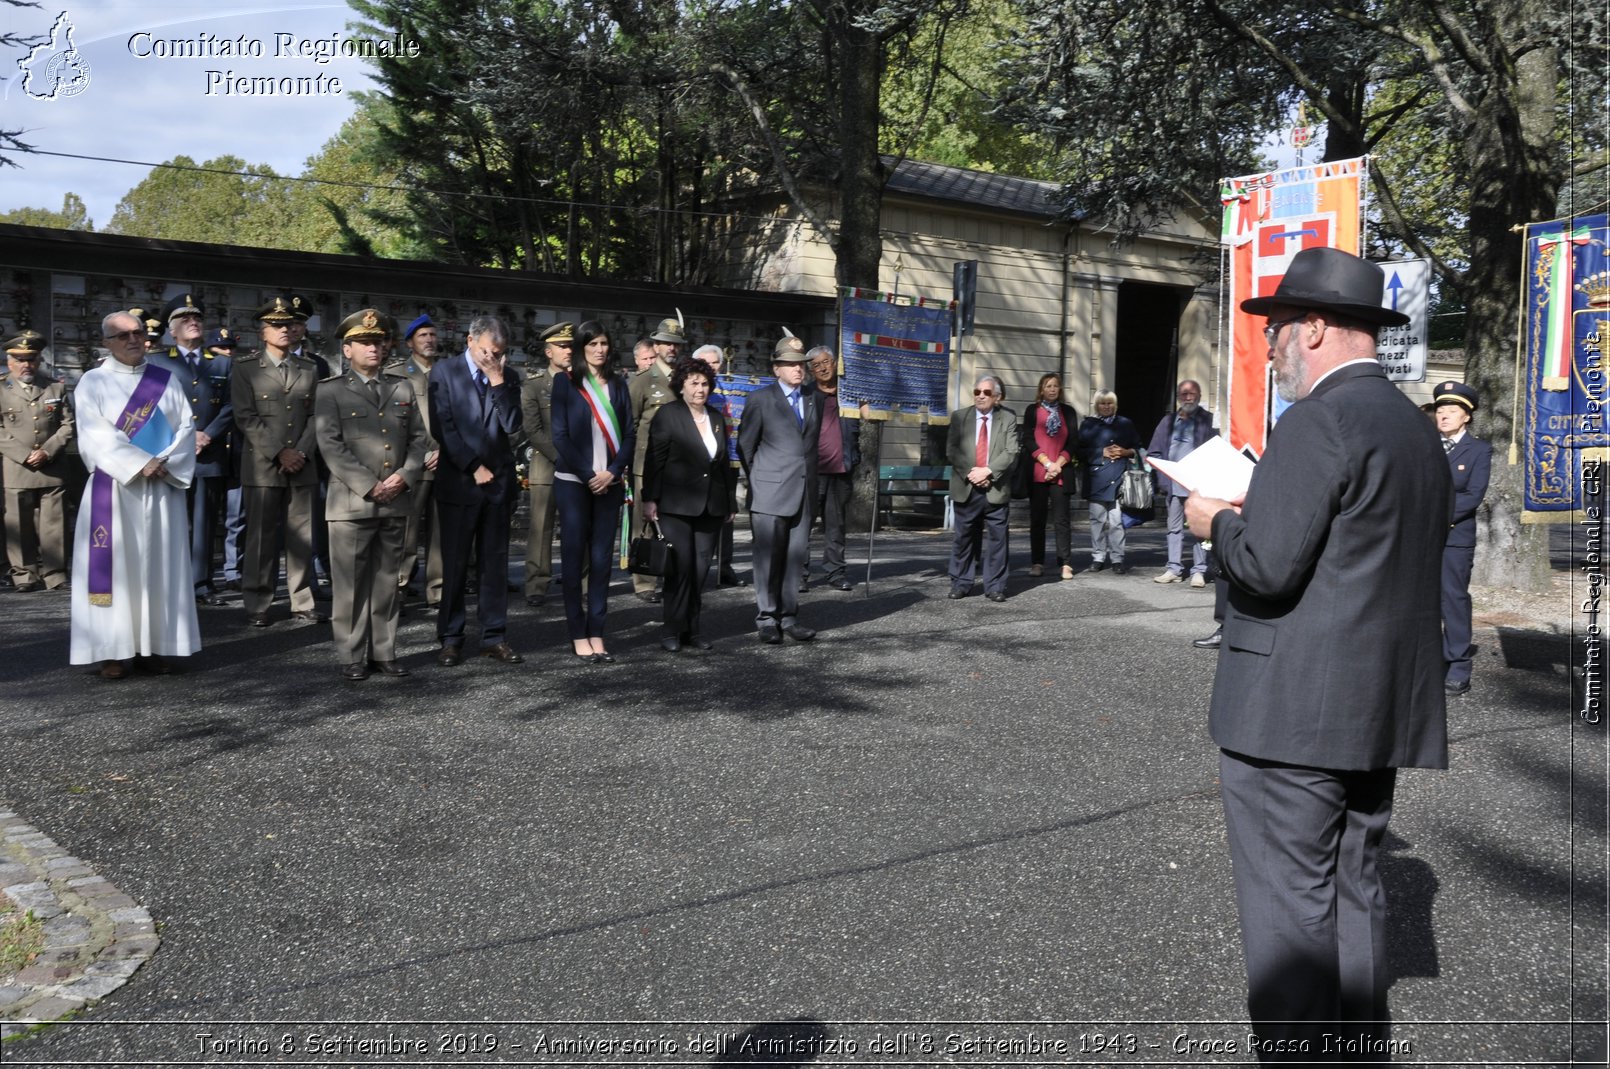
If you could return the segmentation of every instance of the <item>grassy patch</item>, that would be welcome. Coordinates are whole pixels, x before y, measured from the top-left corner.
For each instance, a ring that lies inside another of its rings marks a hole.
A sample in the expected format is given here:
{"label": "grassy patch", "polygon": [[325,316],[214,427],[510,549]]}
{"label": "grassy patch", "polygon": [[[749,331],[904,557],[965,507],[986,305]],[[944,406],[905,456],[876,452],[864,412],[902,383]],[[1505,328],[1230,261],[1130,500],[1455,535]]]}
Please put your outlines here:
{"label": "grassy patch", "polygon": [[0,984],[32,962],[37,955],[43,942],[43,922],[29,911],[20,910],[9,898],[0,895]]}

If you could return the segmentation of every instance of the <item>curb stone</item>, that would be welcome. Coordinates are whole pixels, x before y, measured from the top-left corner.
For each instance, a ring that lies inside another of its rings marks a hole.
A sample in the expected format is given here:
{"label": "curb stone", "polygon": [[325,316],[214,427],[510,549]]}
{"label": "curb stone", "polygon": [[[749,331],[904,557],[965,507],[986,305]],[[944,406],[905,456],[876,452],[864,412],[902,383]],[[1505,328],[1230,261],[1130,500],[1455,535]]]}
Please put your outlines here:
{"label": "curb stone", "polygon": [[0,806],[0,891],[19,908],[44,921],[42,948],[34,960],[12,976],[0,975],[0,1039],[8,1039],[92,1005],[123,985],[157,950],[160,944],[150,913],[7,807]]}

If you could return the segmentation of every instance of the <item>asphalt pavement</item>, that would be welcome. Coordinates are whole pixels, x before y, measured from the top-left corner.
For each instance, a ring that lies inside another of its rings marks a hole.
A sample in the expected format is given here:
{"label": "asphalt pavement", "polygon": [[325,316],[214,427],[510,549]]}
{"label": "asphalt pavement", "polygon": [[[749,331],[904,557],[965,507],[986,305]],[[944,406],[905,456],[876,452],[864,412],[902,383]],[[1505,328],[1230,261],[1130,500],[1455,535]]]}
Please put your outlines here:
{"label": "asphalt pavement", "polygon": [[[660,651],[657,607],[638,602],[618,575],[609,618],[614,666],[571,657],[558,596],[531,610],[513,594],[509,638],[526,663],[435,666],[434,618],[416,612],[402,622],[403,679],[340,680],[327,626],[281,622],[252,631],[238,605],[200,609],[205,648],[176,675],[111,682],[68,662],[65,596],[1,593],[0,810],[11,810],[150,914],[162,945],[122,986],[69,1020],[4,1045],[5,1064],[716,1064],[985,1064],[1237,1062],[1247,1059],[1244,978],[1207,707],[1217,657],[1189,645],[1211,630],[1212,591],[1151,582],[1163,563],[1160,531],[1140,530],[1129,576],[1083,570],[1071,581],[1028,578],[1024,532],[1014,531],[1014,572],[1006,603],[946,599],[948,536],[935,532],[880,534],[870,587],[804,594],[801,622],[821,630],[813,644],[757,645],[749,588],[712,590],[705,601],[710,653]],[[1442,1064],[1560,1064],[1605,1058],[1606,730],[1576,715],[1568,670],[1573,635],[1553,622],[1497,613],[1479,620],[1475,688],[1450,704],[1452,770],[1402,773],[1383,871],[1391,902],[1393,1060]],[[851,547],[853,579],[865,579],[865,538]]]}

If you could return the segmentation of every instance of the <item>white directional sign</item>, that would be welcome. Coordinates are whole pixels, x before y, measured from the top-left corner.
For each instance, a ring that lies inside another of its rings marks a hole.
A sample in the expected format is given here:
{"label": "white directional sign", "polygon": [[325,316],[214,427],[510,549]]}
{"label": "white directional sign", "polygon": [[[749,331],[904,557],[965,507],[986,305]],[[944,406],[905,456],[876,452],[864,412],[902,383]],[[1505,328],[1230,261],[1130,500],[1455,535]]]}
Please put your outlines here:
{"label": "white directional sign", "polygon": [[1379,359],[1390,380],[1402,382],[1424,382],[1426,375],[1430,264],[1427,259],[1381,263],[1386,279],[1382,305],[1409,316],[1410,322],[1406,326],[1380,328],[1378,344]]}

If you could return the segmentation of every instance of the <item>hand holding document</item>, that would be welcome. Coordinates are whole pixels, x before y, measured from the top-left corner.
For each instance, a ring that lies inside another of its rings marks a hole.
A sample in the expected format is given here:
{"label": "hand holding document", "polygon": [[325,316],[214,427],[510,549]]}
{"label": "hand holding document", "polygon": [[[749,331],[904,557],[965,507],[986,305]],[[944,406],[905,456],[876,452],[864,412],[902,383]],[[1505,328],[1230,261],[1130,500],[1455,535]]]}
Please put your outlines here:
{"label": "hand holding document", "polygon": [[1255,465],[1250,459],[1232,447],[1224,437],[1218,436],[1208,440],[1179,461],[1170,461],[1161,457],[1147,455],[1146,462],[1183,487],[1207,498],[1219,499],[1237,504],[1243,500],[1249,486]]}

